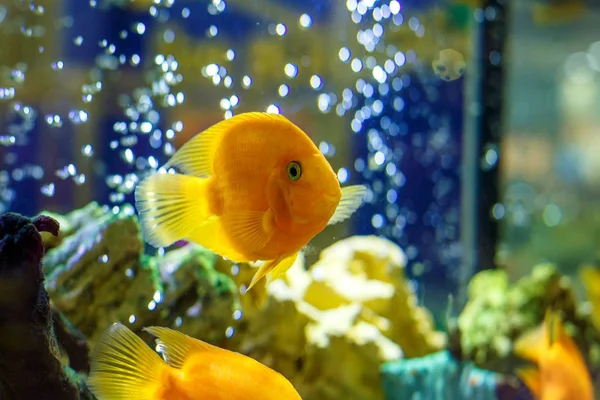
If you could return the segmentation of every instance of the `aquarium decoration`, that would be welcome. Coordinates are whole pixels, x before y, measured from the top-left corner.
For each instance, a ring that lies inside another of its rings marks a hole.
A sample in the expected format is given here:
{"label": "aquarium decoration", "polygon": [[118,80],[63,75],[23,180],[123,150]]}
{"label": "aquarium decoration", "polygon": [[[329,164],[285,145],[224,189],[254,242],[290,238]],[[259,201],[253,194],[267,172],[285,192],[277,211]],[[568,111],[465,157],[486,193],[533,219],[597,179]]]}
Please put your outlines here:
{"label": "aquarium decoration", "polygon": [[[484,400],[531,399],[531,394],[514,376],[524,362],[513,354],[514,341],[541,322],[548,308],[558,310],[596,377],[600,362],[600,312],[600,283],[587,282],[591,305],[576,297],[576,285],[552,263],[538,264],[518,278],[497,268],[498,226],[508,211],[499,197],[500,138],[506,77],[505,54],[510,9],[508,0],[51,0],[10,0],[0,5],[0,151],[0,257],[0,400],[43,399],[95,399],[85,383],[90,371],[90,354],[107,328],[118,321],[154,348],[154,339],[142,328],[157,324],[248,356],[284,375],[306,400],[372,400],[427,399]],[[348,224],[331,226],[327,238],[316,236],[301,252],[293,266],[274,281],[263,279],[245,293],[258,266],[232,262],[197,244],[182,241],[152,249],[142,235],[133,193],[145,177],[156,172],[194,135],[217,122],[249,110],[284,115],[307,132],[342,185],[365,184],[365,205]],[[533,11],[534,21],[544,25],[581,14],[583,5],[539,1]],[[440,315],[449,292],[458,292],[456,325],[444,330]],[[445,293],[427,304],[423,298],[441,290]],[[586,275],[600,282],[600,274],[595,266]],[[564,246],[565,234],[556,236]]]}
{"label": "aquarium decoration", "polygon": [[49,296],[44,287],[44,277],[42,269],[42,258],[44,254],[44,246],[39,232],[47,232],[54,236],[58,236],[59,224],[56,220],[42,215],[32,220],[15,213],[0,214],[0,366],[0,398],[4,400],[23,399],[90,399],[94,398],[85,385],[85,380],[67,366],[62,364],[59,355],[59,347],[53,329],[53,313],[51,309]]}
{"label": "aquarium decoration", "polygon": [[[87,339],[88,345],[92,348],[99,334],[114,320],[124,321],[133,331],[143,335],[140,328],[159,323],[225,348],[242,352],[283,373],[307,398],[324,399],[343,398],[344,393],[353,392],[360,398],[376,398],[382,395],[381,379],[378,369],[381,362],[399,359],[403,356],[420,356],[443,349],[446,335],[435,330],[429,312],[418,305],[410,286],[403,276],[406,257],[400,248],[390,241],[372,236],[347,238],[324,250],[309,272],[303,269],[303,256],[282,280],[275,281],[267,288],[268,298],[264,307],[258,307],[253,292],[243,296],[237,288],[248,284],[256,269],[246,264],[232,264],[196,245],[177,246],[159,257],[145,257],[137,219],[128,205],[116,208],[91,203],[66,215],[43,212],[59,221],[64,228],[58,238],[44,234],[48,249],[44,264],[48,290],[57,307]],[[346,375],[340,376],[335,360],[346,357],[349,368]]]}
{"label": "aquarium decoration", "polygon": [[441,351],[424,357],[387,363],[382,366],[383,384],[387,400],[402,400],[417,397],[421,400],[451,399],[456,400],[498,400],[497,387],[502,378],[499,374],[475,368],[471,363],[459,363],[452,357],[448,351]]}
{"label": "aquarium decoration", "polygon": [[[373,236],[354,236],[340,241],[322,251],[317,262],[306,271],[303,257],[280,279],[266,285],[267,303],[258,307],[255,297],[241,295],[237,288],[249,282],[256,268],[247,264],[233,264],[194,244],[172,248],[159,258],[144,256],[138,221],[128,205],[116,209],[92,203],[65,215],[44,212],[36,221],[58,221],[37,224],[50,227],[52,234],[42,231],[38,248],[43,244],[48,249],[43,260],[47,289],[55,309],[54,329],[49,331],[47,346],[74,384],[81,384],[88,371],[87,349],[91,349],[105,326],[118,319],[151,344],[151,338],[140,331],[142,327],[157,323],[206,340],[218,346],[247,354],[288,377],[305,399],[341,399],[353,392],[358,399],[399,399],[407,393],[419,394],[433,380],[439,393],[453,393],[457,399],[493,398],[502,382],[501,374],[475,368],[466,356],[463,362],[450,357],[446,335],[434,329],[429,311],[419,306],[408,281],[402,276],[407,255],[391,241]],[[340,375],[337,360],[345,359],[345,373]],[[15,221],[30,221],[22,217],[6,214]],[[14,230],[8,232],[18,238],[26,237]]]}

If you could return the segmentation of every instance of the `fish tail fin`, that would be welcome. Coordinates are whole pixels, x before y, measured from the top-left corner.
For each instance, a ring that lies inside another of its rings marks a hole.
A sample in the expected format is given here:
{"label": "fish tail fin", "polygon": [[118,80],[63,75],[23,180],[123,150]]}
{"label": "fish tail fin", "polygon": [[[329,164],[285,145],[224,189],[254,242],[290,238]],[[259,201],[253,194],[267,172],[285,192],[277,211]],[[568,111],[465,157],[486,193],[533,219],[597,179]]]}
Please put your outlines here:
{"label": "fish tail fin", "polygon": [[541,395],[541,386],[540,371],[533,367],[524,367],[516,370],[516,374],[530,390],[535,399],[539,399]]}
{"label": "fish tail fin", "polygon": [[208,183],[208,179],[179,174],[156,173],[146,178],[138,184],[135,190],[135,203],[139,216],[142,233],[146,241],[155,247],[165,247],[185,238],[194,228],[206,220],[210,215],[206,198]]}
{"label": "fish tail fin", "polygon": [[160,387],[162,376],[168,366],[163,361],[143,340],[122,324],[116,323],[103,333],[93,351],[90,372],[87,385],[99,400],[144,400],[154,398],[157,391]]}

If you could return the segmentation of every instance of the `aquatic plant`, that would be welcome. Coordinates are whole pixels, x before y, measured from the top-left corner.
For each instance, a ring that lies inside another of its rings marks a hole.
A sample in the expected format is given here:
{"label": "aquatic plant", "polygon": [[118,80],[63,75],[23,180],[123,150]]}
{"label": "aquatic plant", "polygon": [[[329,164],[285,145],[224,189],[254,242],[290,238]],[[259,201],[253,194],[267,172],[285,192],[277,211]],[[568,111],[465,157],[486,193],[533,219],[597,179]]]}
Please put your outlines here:
{"label": "aquatic plant", "polygon": [[469,284],[469,300],[458,318],[458,326],[460,333],[460,345],[455,350],[462,359],[473,361],[478,367],[511,375],[521,361],[512,353],[512,343],[522,334],[540,324],[548,307],[560,310],[564,315],[568,332],[574,335],[575,339],[589,363],[598,364],[591,356],[598,353],[597,347],[600,346],[600,336],[594,327],[591,318],[580,310],[569,278],[560,274],[553,264],[538,264],[532,269],[531,273],[514,283],[510,283],[506,272],[502,270],[489,270],[478,273]]}

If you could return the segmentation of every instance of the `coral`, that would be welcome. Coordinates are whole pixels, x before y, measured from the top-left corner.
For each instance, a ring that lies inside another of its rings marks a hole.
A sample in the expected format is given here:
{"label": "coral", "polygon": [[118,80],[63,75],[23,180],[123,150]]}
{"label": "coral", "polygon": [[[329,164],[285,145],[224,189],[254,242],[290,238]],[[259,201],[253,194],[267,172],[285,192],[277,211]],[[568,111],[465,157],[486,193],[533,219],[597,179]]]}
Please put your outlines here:
{"label": "coral", "polygon": [[216,344],[223,340],[227,328],[234,322],[233,311],[237,308],[238,294],[233,282],[225,275],[214,271],[215,255],[197,246],[188,246],[170,251],[163,257],[150,257],[142,255],[144,245],[140,234],[138,222],[131,206],[127,205],[115,210],[92,203],[83,209],[59,218],[68,227],[65,233],[45,257],[44,264],[47,277],[47,289],[55,305],[86,338],[91,347],[103,331],[114,322],[120,321],[127,324],[134,332],[139,333],[143,327],[155,324],[169,326]]}
{"label": "coral", "polygon": [[[248,294],[242,295],[257,267],[246,264],[234,264],[194,244],[168,249],[163,256],[144,256],[138,221],[130,205],[114,209],[93,204],[64,216],[55,216],[67,228],[58,239],[48,243],[52,246],[45,258],[48,290],[56,307],[93,346],[99,334],[116,320],[125,323],[149,343],[151,338],[140,329],[149,325],[167,326],[222,347],[249,355],[289,378],[305,400],[384,399],[379,368],[383,362],[401,359],[403,351],[413,357],[437,351],[445,344],[444,334],[434,331],[430,314],[418,306],[404,279],[403,271],[405,256],[399,248],[389,241],[372,236],[350,238],[337,243],[322,252],[319,260],[308,273],[304,267],[304,257],[300,256],[294,266],[279,279],[267,285],[263,279]],[[266,297],[263,307],[256,306]]]}
{"label": "coral", "polygon": [[479,367],[502,373],[512,373],[521,362],[512,352],[512,344],[514,340],[527,331],[539,325],[543,319],[545,311],[550,307],[561,310],[564,315],[566,329],[572,334],[582,350],[582,354],[591,354],[600,341],[589,317],[579,312],[570,279],[560,274],[552,264],[541,264],[534,267],[529,275],[512,284],[503,270],[489,270],[478,273],[471,281],[468,288],[468,302],[457,320],[460,333],[460,349],[456,350],[464,359],[471,360]]}
{"label": "coral", "polygon": [[305,301],[319,309],[324,310],[355,303],[362,303],[362,315],[370,322],[376,325],[390,339],[401,346],[406,358],[419,357],[439,350],[444,347],[446,339],[444,334],[434,330],[432,317],[426,309],[418,306],[416,297],[411,290],[404,276],[406,257],[400,248],[389,240],[373,236],[355,236],[336,243],[323,251],[318,262],[311,269],[312,278],[304,296]]}
{"label": "coral", "polygon": [[[321,311],[303,299],[304,293],[298,287],[306,287],[310,279],[303,267],[303,257],[299,257],[296,263],[285,275],[286,280],[276,280],[267,286],[268,298],[265,307],[261,309],[255,307],[253,296],[241,296],[244,315],[236,329],[236,334],[233,339],[236,343],[236,348],[287,376],[305,400],[370,399],[383,399],[380,374],[378,369],[382,362],[400,358],[402,353],[400,347],[382,334],[376,326],[365,321],[362,315],[362,305],[357,303]],[[234,277],[241,287],[249,282],[256,269],[242,263],[235,269],[239,272]],[[230,268],[225,263],[222,268]],[[296,286],[301,281],[305,282]]]}
{"label": "coral", "polygon": [[[305,400],[318,399],[383,399],[379,369],[381,363],[401,358],[403,351],[411,356],[428,354],[443,347],[446,339],[442,333],[434,331],[430,314],[416,305],[416,299],[407,286],[403,273],[405,257],[402,251],[390,241],[373,236],[356,236],[338,242],[323,251],[315,264],[306,272],[303,257],[299,257],[295,265],[282,278],[267,285],[268,297],[266,309],[260,310],[254,306],[256,299],[250,291],[249,296],[241,296],[246,323],[238,327],[238,336],[240,350],[285,373],[290,378]],[[248,283],[256,270],[250,266],[243,264],[235,267],[234,279],[240,287]],[[232,270],[229,264],[216,264],[224,273]],[[265,329],[267,321],[278,321],[275,327]],[[293,361],[294,355],[297,359],[295,365],[287,361],[282,365],[281,359]]]}
{"label": "coral", "polygon": [[39,215],[34,221],[14,213],[7,213],[0,216],[0,338],[0,398],[4,400],[19,399],[92,399],[93,397],[84,384],[82,379],[68,367],[62,367],[57,341],[53,331],[53,314],[51,310],[48,296],[43,284],[44,280],[41,261],[45,250],[39,231],[46,231],[58,236],[59,224],[51,218]]}

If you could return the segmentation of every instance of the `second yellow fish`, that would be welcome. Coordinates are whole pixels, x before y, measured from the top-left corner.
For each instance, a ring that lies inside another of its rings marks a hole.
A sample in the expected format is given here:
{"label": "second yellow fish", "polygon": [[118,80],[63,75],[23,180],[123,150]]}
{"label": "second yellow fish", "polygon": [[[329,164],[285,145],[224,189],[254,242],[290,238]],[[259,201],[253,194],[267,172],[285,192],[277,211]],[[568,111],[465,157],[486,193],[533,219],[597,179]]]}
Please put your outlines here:
{"label": "second yellow fish", "polygon": [[165,247],[179,240],[195,242],[235,262],[265,261],[253,277],[248,289],[266,275],[273,279],[293,265],[298,253],[317,234],[327,226],[345,220],[360,207],[364,200],[366,188],[361,185],[341,187],[332,167],[307,135],[283,115],[253,112],[241,114],[220,122],[194,137],[177,151],[164,167],[178,167],[185,174],[155,173],[139,183],[135,191],[135,200],[145,240],[156,247]]}
{"label": "second yellow fish", "polygon": [[163,355],[165,361],[140,338],[122,324],[116,323],[103,333],[95,347],[92,356],[89,378],[86,383],[98,400],[302,400],[293,386],[284,376],[253,359],[239,353],[220,348],[165,327],[149,327],[143,329],[157,338],[157,344]]}

